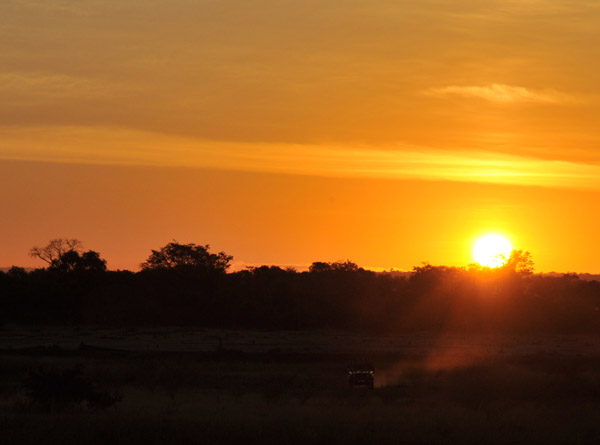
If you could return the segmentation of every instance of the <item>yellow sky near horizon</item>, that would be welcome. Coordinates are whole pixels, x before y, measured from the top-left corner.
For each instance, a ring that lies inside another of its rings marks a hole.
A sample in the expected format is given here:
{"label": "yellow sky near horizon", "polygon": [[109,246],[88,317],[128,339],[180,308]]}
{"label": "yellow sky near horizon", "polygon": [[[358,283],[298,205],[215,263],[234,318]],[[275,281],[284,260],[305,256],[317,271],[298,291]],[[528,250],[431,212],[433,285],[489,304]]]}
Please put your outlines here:
{"label": "yellow sky near horizon", "polygon": [[[0,265],[33,264],[26,250],[57,236],[76,236],[108,257],[110,267],[137,267],[149,250],[176,238],[183,242],[208,243],[232,253],[241,264],[306,264],[311,261],[349,258],[364,266],[409,268],[424,261],[458,266],[471,261],[469,249],[476,234],[503,230],[516,247],[532,251],[540,270],[600,271],[592,246],[597,239],[595,202],[600,198],[600,138],[596,130],[600,117],[600,4],[592,1],[526,0],[457,1],[357,0],[219,0],[119,0],[6,0],[0,4],[0,176],[4,207],[0,238]],[[59,171],[63,175],[49,194],[47,186]],[[124,206],[122,194],[127,195],[139,215]],[[130,236],[144,226],[144,239]],[[243,229],[243,222],[252,222],[252,230]]]}
{"label": "yellow sky near horizon", "polygon": [[29,248],[57,237],[75,237],[83,240],[85,248],[97,250],[108,260],[110,268],[135,269],[151,252],[174,239],[180,242],[208,243],[217,251],[223,250],[235,257],[235,268],[265,264],[306,267],[313,261],[332,261],[349,259],[367,268],[409,270],[423,262],[441,265],[465,266],[473,261],[471,251],[477,237],[491,232],[507,235],[514,247],[531,251],[538,271],[596,272],[597,256],[592,246],[600,244],[595,205],[596,191],[534,187],[442,181],[320,177],[188,168],[81,165],[0,161],[0,173],[14,188],[0,188],[0,200],[11,212],[0,213],[3,240],[0,256],[5,265],[42,266],[27,256]]}

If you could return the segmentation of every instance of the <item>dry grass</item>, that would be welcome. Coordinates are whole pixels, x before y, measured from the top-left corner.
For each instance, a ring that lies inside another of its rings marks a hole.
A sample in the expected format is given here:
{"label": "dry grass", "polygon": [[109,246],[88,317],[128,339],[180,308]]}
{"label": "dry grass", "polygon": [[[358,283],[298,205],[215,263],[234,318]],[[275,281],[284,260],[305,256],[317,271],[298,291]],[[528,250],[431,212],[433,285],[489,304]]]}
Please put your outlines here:
{"label": "dry grass", "polygon": [[[250,355],[224,358],[179,354],[133,354],[113,357],[39,357],[20,355],[3,355],[0,370],[0,429],[3,443],[37,444],[66,443],[156,444],[161,443],[247,443],[251,442],[300,444],[313,443],[429,443],[448,442],[473,443],[592,442],[600,439],[600,356],[503,355],[491,358],[468,356],[469,360],[434,360],[430,357],[403,357],[377,355],[376,378],[386,378],[386,384],[374,390],[349,390],[346,385],[345,361],[338,357],[281,356],[272,360]],[[82,363],[86,375],[101,389],[121,392],[123,400],[107,410],[78,405],[47,412],[29,401],[21,386],[31,368],[66,369]]]}

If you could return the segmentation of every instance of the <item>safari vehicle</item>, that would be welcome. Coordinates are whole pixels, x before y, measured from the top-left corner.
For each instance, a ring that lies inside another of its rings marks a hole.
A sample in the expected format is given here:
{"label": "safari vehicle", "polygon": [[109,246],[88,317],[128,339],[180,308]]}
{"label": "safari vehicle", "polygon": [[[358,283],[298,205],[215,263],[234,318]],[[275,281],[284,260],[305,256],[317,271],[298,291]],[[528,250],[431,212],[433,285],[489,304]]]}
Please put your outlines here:
{"label": "safari vehicle", "polygon": [[354,363],[349,366],[348,369],[349,386],[352,388],[359,387],[366,387],[372,389],[374,388],[374,367],[371,363],[363,362],[358,363]]}

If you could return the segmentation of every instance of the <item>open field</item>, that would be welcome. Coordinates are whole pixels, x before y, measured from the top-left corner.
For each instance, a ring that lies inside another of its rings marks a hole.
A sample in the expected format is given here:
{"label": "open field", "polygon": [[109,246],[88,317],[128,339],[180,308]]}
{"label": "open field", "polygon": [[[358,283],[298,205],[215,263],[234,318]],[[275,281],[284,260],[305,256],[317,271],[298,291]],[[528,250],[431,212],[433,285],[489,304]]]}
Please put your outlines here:
{"label": "open field", "polygon": [[[0,427],[4,443],[244,443],[260,441],[264,443],[396,443],[469,442],[473,443],[590,442],[600,439],[600,351],[597,338],[572,336],[507,337],[414,334],[396,337],[365,337],[341,333],[257,332],[168,329],[149,330],[47,329],[4,327],[0,343]],[[27,379],[41,369],[51,373],[77,369],[100,391],[118,396],[114,405],[97,409],[88,403],[44,404],[28,395]],[[376,389],[348,389],[346,367],[356,356],[370,359],[376,367]]]}

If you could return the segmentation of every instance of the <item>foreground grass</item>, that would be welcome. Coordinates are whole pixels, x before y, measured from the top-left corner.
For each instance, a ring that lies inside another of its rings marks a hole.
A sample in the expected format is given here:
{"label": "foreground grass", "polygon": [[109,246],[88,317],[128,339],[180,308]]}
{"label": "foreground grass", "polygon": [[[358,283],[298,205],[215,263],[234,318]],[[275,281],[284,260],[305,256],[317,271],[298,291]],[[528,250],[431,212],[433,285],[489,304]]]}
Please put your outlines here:
{"label": "foreground grass", "polygon": [[[302,360],[250,360],[246,358],[209,359],[190,356],[147,356],[93,358],[89,357],[34,357],[17,355],[2,357],[0,388],[0,433],[2,443],[43,444],[51,443],[128,444],[191,443],[246,443],[251,442],[299,444],[314,443],[430,443],[449,442],[472,443],[585,443],[600,440],[600,359],[591,357],[559,358],[544,356],[512,357],[444,367],[432,366],[422,359],[380,359],[377,372],[387,376],[387,385],[373,390],[348,390],[344,373],[345,363],[336,359]],[[21,384],[31,369],[48,368],[65,369],[83,364],[87,376],[103,389],[120,392],[123,401],[108,409],[100,410],[81,405],[57,409],[44,408],[28,399]]]}

